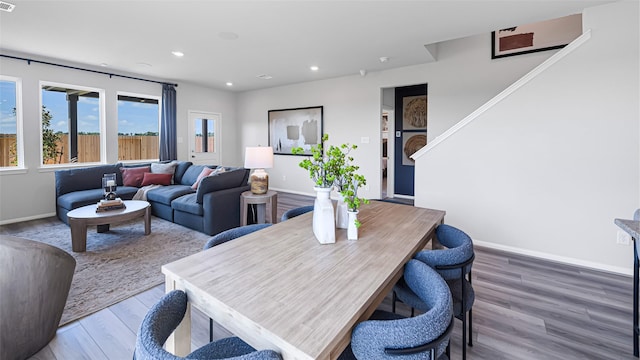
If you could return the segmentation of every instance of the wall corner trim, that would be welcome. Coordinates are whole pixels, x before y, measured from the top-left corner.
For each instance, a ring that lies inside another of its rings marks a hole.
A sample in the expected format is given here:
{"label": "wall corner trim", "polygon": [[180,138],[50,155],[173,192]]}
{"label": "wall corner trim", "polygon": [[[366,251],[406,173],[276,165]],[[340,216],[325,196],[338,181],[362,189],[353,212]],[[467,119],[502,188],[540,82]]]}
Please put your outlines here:
{"label": "wall corner trim", "polygon": [[589,29],[576,39],[529,72],[483,105],[450,128],[411,156],[412,160],[416,160],[444,141],[449,137],[476,119],[485,112],[506,98],[560,60],[588,41],[591,37],[591,30]]}

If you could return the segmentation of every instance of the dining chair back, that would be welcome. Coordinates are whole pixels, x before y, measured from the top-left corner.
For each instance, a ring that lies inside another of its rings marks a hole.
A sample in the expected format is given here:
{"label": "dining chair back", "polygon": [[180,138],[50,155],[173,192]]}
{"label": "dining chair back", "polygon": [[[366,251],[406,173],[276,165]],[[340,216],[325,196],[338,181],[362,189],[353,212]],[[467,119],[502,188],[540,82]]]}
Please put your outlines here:
{"label": "dining chair back", "polygon": [[353,331],[351,344],[340,357],[339,360],[358,359],[439,359],[446,358],[446,351],[453,326],[453,320],[452,299],[450,291],[446,283],[438,273],[427,265],[417,260],[410,260],[405,266],[403,277],[407,286],[430,308],[426,312],[414,317],[405,318],[400,315],[383,311],[375,311],[370,319],[357,325]]}
{"label": "dining chair back", "polygon": [[176,356],[166,351],[163,346],[167,339],[182,320],[187,308],[187,294],[180,290],[173,290],[162,297],[149,311],[141,323],[137,336],[133,360],[145,360],[216,359],[253,360],[261,360],[282,359],[277,352],[270,350],[257,351],[239,338],[231,337],[212,342],[196,350],[185,357]]}
{"label": "dining chair back", "polygon": [[308,205],[310,206],[305,206],[291,209],[287,210],[281,217],[281,221],[284,221],[290,219],[308,212],[313,211],[314,207],[313,205]]}
{"label": "dining chair back", "polygon": [[[462,358],[466,360],[466,345],[473,346],[472,335],[472,309],[475,298],[475,294],[472,286],[471,273],[472,265],[475,257],[471,238],[463,231],[450,225],[442,224],[437,227],[436,232],[437,240],[446,248],[438,250],[422,250],[414,258],[428,265],[437,271],[446,281],[451,291],[453,302],[453,308],[454,316],[462,321],[463,328],[462,341]],[[394,288],[393,306],[395,311],[395,302],[397,298],[411,307],[424,311],[428,311],[428,305],[421,301],[402,279]],[[468,319],[468,342],[467,339],[467,317]]]}
{"label": "dining chair back", "polygon": [[269,223],[265,223],[263,224],[254,224],[232,228],[217,234],[210,238],[204,245],[203,250],[205,250],[224,243],[237,238],[251,233],[265,228],[273,225]]}

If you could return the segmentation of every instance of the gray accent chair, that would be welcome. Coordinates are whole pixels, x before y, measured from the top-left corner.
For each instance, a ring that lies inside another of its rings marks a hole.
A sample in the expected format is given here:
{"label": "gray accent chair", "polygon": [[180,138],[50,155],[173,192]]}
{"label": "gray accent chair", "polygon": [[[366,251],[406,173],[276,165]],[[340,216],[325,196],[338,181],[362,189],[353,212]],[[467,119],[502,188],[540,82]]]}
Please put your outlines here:
{"label": "gray accent chair", "polygon": [[340,356],[338,360],[402,359],[418,359],[441,360],[448,359],[447,351],[451,332],[453,328],[453,314],[451,293],[446,283],[438,273],[427,265],[417,260],[410,260],[405,266],[403,278],[408,287],[418,296],[421,301],[429,307],[428,311],[415,317],[405,318],[398,314],[376,310],[369,320],[362,322],[356,326],[352,333],[351,343]]}
{"label": "gray accent chair", "polygon": [[311,206],[306,206],[295,208],[288,210],[282,215],[281,220],[282,221],[284,221],[290,219],[308,212],[313,211],[314,207],[313,205],[309,205]]}
{"label": "gray accent chair", "polygon": [[[436,229],[437,240],[447,249],[435,250],[422,250],[414,258],[434,268],[446,281],[451,291],[453,299],[454,316],[462,321],[462,358],[466,360],[467,332],[467,312],[468,314],[468,345],[473,347],[472,336],[472,308],[475,298],[475,294],[472,286],[471,273],[472,264],[475,257],[471,238],[461,230],[449,225],[441,224]],[[430,308],[409,288],[402,278],[394,288],[394,297],[393,301],[394,311],[396,299],[400,300],[413,308],[426,311]]]}
{"label": "gray accent chair", "polygon": [[184,358],[176,356],[164,350],[163,346],[167,339],[183,319],[187,306],[187,296],[185,292],[175,289],[164,296],[152,307],[143,320],[137,335],[134,360],[154,360],[209,359],[259,360],[282,359],[277,352],[270,350],[257,351],[238,337],[231,337],[212,342],[192,352]]}
{"label": "gray accent chair", "polygon": [[0,234],[0,360],[19,360],[29,358],[47,345],[56,334],[68,295],[76,264],[75,259],[63,250],[47,244]]}

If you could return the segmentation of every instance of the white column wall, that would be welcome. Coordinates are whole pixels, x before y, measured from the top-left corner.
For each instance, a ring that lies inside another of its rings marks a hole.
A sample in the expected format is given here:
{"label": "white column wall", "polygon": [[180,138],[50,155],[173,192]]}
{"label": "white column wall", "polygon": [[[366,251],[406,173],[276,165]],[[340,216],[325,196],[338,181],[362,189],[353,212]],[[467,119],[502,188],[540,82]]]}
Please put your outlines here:
{"label": "white column wall", "polygon": [[422,185],[416,189],[416,206],[447,210],[446,222],[464,229],[477,243],[536,256],[622,273],[632,273],[632,246],[616,245],[618,227],[613,224],[614,218],[631,218],[634,210],[640,206],[640,128],[638,78],[638,3],[629,1],[588,9],[584,12],[583,27],[591,30],[591,39],[524,86],[438,145],[426,152],[417,160],[416,182]]}

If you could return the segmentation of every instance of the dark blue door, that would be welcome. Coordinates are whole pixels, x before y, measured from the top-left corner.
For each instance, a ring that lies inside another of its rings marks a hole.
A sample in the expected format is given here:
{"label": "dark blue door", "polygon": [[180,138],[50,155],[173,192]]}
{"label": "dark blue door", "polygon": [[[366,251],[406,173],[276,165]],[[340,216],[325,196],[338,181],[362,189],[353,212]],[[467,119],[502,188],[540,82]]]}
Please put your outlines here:
{"label": "dark blue door", "polygon": [[409,156],[421,148],[426,145],[427,123],[427,84],[420,84],[411,86],[395,88],[395,149],[394,190],[395,194],[413,196],[414,194],[414,162]]}

